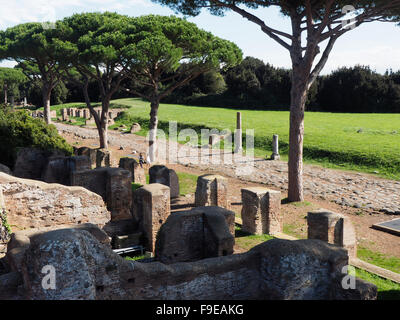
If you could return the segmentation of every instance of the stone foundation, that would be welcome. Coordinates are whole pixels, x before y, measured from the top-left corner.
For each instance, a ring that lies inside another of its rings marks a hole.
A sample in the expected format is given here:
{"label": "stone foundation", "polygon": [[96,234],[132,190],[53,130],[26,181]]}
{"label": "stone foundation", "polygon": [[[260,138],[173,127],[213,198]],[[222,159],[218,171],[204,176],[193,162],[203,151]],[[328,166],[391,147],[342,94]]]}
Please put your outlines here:
{"label": "stone foundation", "polygon": [[110,219],[110,214],[107,210],[103,201],[98,195],[80,187],[69,187],[57,184],[49,184],[39,181],[16,178],[2,173],[0,173],[0,183],[3,193],[5,205],[8,213],[8,220],[10,225],[18,226],[18,228],[38,228],[57,225],[70,224],[85,223],[89,222],[103,227]]}
{"label": "stone foundation", "polygon": [[170,193],[171,198],[175,198],[179,197],[180,193],[179,184],[179,180],[177,175],[174,170],[170,169],[165,166],[159,165],[155,165],[157,166],[152,166],[149,170],[149,175],[150,177],[149,182],[150,184],[155,183],[159,183],[168,186],[170,189]]}
{"label": "stone foundation", "polygon": [[133,182],[138,184],[145,185],[146,183],[146,178],[144,170],[136,160],[131,158],[121,158],[119,162],[119,167],[122,168],[131,172]]}
{"label": "stone foundation", "polygon": [[259,187],[254,187],[248,188],[241,189],[242,197],[242,208],[241,215],[243,224],[242,226],[242,230],[252,234],[271,234],[271,235],[282,232],[283,225],[282,220],[282,213],[280,212],[281,204],[281,192]]}
{"label": "stone foundation", "polygon": [[156,249],[155,255],[157,260],[163,263],[168,264],[179,262],[195,261],[212,257],[224,256],[233,254],[233,248],[235,241],[234,235],[231,230],[230,226],[232,219],[234,222],[234,213],[225,209],[217,207],[201,207],[188,211],[178,212],[171,214],[161,228],[157,236]]}
{"label": "stone foundation", "polygon": [[357,243],[355,231],[350,219],[344,216],[321,208],[320,210],[308,213],[307,217],[308,229],[308,238],[321,240],[344,248],[347,250],[350,257],[357,257]]}
{"label": "stone foundation", "polygon": [[[29,238],[20,263],[14,274],[10,273],[0,279],[0,288],[7,286],[13,288],[21,284],[20,299],[63,300],[69,299],[100,300],[118,299],[159,300],[247,300],[251,299],[264,300],[280,299],[295,300],[376,299],[376,286],[357,280],[358,286],[353,290],[343,290],[341,284],[343,266],[348,265],[348,257],[344,249],[316,240],[303,240],[293,241],[274,239],[257,246],[246,253],[206,259],[199,261],[165,265],[159,262],[145,263],[128,261],[118,256],[106,245],[100,243],[93,234],[85,230],[65,229],[34,235]],[[56,290],[44,290],[42,284],[43,279],[42,268],[46,265],[52,265],[55,269],[57,277]]]}
{"label": "stone foundation", "polygon": [[228,184],[227,179],[221,176],[217,175],[203,175],[198,178],[197,182],[197,186],[195,196],[195,206],[217,206],[225,208],[228,208],[228,196],[227,198]]}
{"label": "stone foundation", "polygon": [[161,184],[157,183],[146,185],[138,189],[133,192],[133,217],[138,224],[140,229],[143,233],[145,238],[145,244],[146,250],[153,252],[155,251],[156,236],[159,230],[170,214],[170,188]]}
{"label": "stone foundation", "polygon": [[97,149],[96,158],[96,166],[97,168],[104,167],[110,167],[111,165],[111,153],[109,150],[103,149]]}
{"label": "stone foundation", "polygon": [[99,168],[92,170],[86,170],[72,173],[72,185],[81,186],[101,196],[106,203],[109,211],[111,211],[111,217],[113,221],[119,220],[130,219],[132,218],[131,214],[132,198],[132,188],[131,184],[132,180],[130,172],[119,168]]}
{"label": "stone foundation", "polygon": [[82,147],[78,149],[77,148],[76,155],[79,156],[85,156],[89,157],[90,161],[90,169],[92,169],[96,168],[97,150],[86,147]]}

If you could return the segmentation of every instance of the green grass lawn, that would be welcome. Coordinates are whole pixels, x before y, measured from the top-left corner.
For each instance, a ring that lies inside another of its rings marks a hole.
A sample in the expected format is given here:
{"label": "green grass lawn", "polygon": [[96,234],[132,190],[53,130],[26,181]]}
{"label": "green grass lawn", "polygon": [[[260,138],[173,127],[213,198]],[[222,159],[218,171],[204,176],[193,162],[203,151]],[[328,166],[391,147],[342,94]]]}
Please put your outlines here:
{"label": "green grass lawn", "polygon": [[[326,167],[361,171],[371,173],[390,178],[400,180],[400,118],[400,114],[354,114],[306,112],[305,119],[304,152],[305,163],[318,164]],[[282,159],[287,160],[289,127],[289,112],[283,111],[265,111],[202,107],[167,104],[161,104],[159,111],[159,127],[168,133],[168,121],[178,121],[179,128],[192,128],[199,132],[201,128],[229,129],[234,131],[237,111],[242,111],[243,129],[255,129],[255,155],[260,156],[271,155],[272,134],[280,135],[280,143]],[[124,113],[111,128],[124,124],[129,127],[134,121],[140,123],[143,129],[138,134],[143,135],[147,133],[150,108],[149,103],[138,99],[129,98],[112,101],[112,107],[123,107],[127,108]],[[63,107],[79,107],[78,103],[62,105],[52,107],[57,110]]]}
{"label": "green grass lawn", "polygon": [[362,260],[375,265],[394,272],[399,273],[400,273],[400,258],[385,255],[385,254],[377,252],[372,251],[361,246],[359,246],[357,250],[357,257]]}

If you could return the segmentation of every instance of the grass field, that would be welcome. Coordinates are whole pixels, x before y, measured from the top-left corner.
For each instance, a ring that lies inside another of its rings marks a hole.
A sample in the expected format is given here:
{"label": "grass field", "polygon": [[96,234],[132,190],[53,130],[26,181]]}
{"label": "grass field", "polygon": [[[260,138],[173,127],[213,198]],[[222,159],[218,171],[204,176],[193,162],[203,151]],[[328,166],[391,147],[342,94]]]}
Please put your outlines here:
{"label": "grass field", "polygon": [[[400,114],[353,114],[306,112],[305,119],[304,154],[305,162],[320,165],[327,167],[366,172],[393,179],[400,180]],[[235,127],[236,111],[242,111],[243,129],[255,129],[255,155],[260,156],[271,155],[272,134],[278,134],[280,138],[280,148],[283,160],[287,159],[289,127],[289,112],[281,111],[265,111],[202,107],[198,107],[169,104],[161,104],[159,110],[160,128],[168,133],[168,121],[177,121],[180,128],[193,128],[199,132],[201,128],[229,129],[233,131]],[[112,101],[112,107],[119,108],[123,107],[127,108],[125,112],[111,128],[124,124],[128,126],[135,122],[140,123],[143,129],[139,134],[144,136],[147,132],[149,115],[150,110],[149,103],[138,99],[120,99]],[[56,106],[52,108],[58,110],[63,107],[79,107],[84,105],[75,103]]]}

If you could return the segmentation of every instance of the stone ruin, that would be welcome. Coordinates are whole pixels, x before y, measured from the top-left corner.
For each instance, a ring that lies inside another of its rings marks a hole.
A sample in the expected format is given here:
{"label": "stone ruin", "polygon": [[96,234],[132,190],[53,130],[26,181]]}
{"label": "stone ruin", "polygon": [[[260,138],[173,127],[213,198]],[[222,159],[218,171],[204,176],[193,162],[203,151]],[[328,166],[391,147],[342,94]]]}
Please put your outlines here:
{"label": "stone ruin", "polygon": [[[74,187],[18,178],[0,172],[1,192],[9,223],[29,230],[14,231],[8,244],[6,257],[0,260],[0,299],[205,299],[209,300],[236,299],[376,299],[377,291],[375,285],[356,279],[356,289],[344,290],[341,285],[343,267],[349,264],[349,257],[355,250],[355,239],[349,231],[348,222],[343,216],[324,210],[308,214],[309,237],[315,239],[292,241],[275,239],[264,243],[243,254],[233,254],[235,223],[235,214],[227,209],[227,179],[216,175],[199,176],[196,194],[196,209],[171,213],[171,188],[161,183],[153,183],[132,191],[132,170],[136,172],[135,163],[122,159],[121,168],[104,167],[93,169],[93,152],[85,150],[86,155],[67,157],[38,153],[46,163],[33,175],[61,181],[69,180]],[[243,212],[243,229],[255,233],[280,233],[283,219],[280,214],[280,192],[262,188],[244,188],[242,192]],[[134,262],[123,259],[111,249],[143,244],[146,250],[155,253],[155,259],[146,262]],[[45,264],[55,266],[57,285],[55,290],[44,290],[42,286],[42,268]],[[163,176],[169,169],[159,168],[154,176]],[[66,173],[59,168],[67,168]]]}
{"label": "stone ruin", "polygon": [[165,222],[170,214],[171,210],[170,205],[170,188],[161,184],[156,183],[152,184],[146,185],[136,190],[133,194],[133,217],[139,228],[145,235],[145,246],[148,251],[153,252],[155,251],[156,238],[159,230]]}
{"label": "stone ruin", "polygon": [[227,179],[219,175],[208,174],[198,177],[196,190],[195,195],[195,207],[208,206],[217,206],[225,208],[228,208],[228,196],[227,194],[228,190],[228,186]]}
{"label": "stone ruin", "polygon": [[150,184],[155,183],[159,183],[168,186],[170,189],[170,194],[171,198],[175,198],[179,197],[180,193],[179,183],[179,179],[176,173],[173,169],[170,169],[165,166],[159,165],[154,165],[156,166],[152,166],[149,170],[149,175],[150,177],[149,182]]}
{"label": "stone ruin", "polygon": [[147,184],[146,183],[146,176],[144,170],[136,160],[132,158],[121,158],[119,162],[119,167],[124,169],[130,171],[132,178],[132,182],[143,185]]}
{"label": "stone ruin", "polygon": [[[166,265],[159,262],[144,263],[125,260],[111,250],[100,230],[95,233],[95,228],[74,227],[69,228],[23,235],[16,234],[11,242],[8,257],[13,263],[8,265],[9,272],[0,276],[0,299],[32,299],[49,300],[72,299],[105,300],[113,299],[128,300],[147,300],[151,299],[162,300],[230,300],[245,299],[272,300],[276,299],[289,300],[307,300],[376,299],[377,287],[357,278],[355,289],[344,290],[341,284],[343,277],[342,270],[349,262],[345,249],[317,240],[303,240],[293,241],[276,239],[268,241],[255,247],[246,253],[205,259],[193,262],[182,262]],[[42,267],[50,264],[54,269],[56,276],[56,288],[51,290],[44,289],[42,285],[43,278]]]}
{"label": "stone ruin", "polygon": [[219,207],[199,207],[188,211],[176,212],[170,215],[159,231],[157,237],[155,256],[158,261],[167,264],[182,262],[196,261],[207,258],[232,255],[235,241],[234,221],[235,217],[233,212]]}
{"label": "stone ruin", "polygon": [[51,226],[69,224],[75,224],[91,222],[101,227],[110,221],[111,216],[104,204],[102,198],[98,195],[80,187],[69,187],[58,184],[48,184],[40,181],[17,178],[0,172],[0,183],[4,205],[7,210],[7,218],[10,225],[14,225],[20,228],[41,228]]}
{"label": "stone ruin", "polygon": [[351,258],[356,258],[357,254],[357,243],[355,230],[349,218],[339,214],[321,208],[320,210],[312,212],[308,212],[307,218],[308,228],[308,239],[317,239],[345,248]]}
{"label": "stone ruin", "polygon": [[114,221],[127,219],[131,219],[132,193],[132,189],[131,185],[132,181],[131,174],[129,171],[118,168],[99,167],[99,168],[72,172],[72,185],[83,187],[101,196],[112,214],[112,220]]}
{"label": "stone ruin", "polygon": [[281,207],[281,192],[259,187],[253,187],[241,189],[242,199],[242,209],[241,213],[242,221],[242,230],[249,233],[258,235],[265,234],[269,234],[273,235],[282,232],[283,225],[282,220],[282,215],[280,211]]}

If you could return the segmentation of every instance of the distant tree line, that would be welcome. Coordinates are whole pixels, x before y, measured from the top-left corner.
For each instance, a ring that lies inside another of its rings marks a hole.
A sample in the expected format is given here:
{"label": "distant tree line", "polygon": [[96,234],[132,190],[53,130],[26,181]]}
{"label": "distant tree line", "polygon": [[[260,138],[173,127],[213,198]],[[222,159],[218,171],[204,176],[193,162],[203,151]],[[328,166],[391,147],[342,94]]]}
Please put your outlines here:
{"label": "distant tree line", "polygon": [[[271,109],[288,110],[290,102],[291,73],[290,69],[278,68],[253,57],[246,57],[239,65],[224,72],[213,70],[202,74],[192,81],[177,89],[169,96],[163,99],[163,102],[185,104],[192,104],[215,107],[233,107],[255,109]],[[372,70],[367,66],[356,66],[351,68],[341,68],[328,75],[318,77],[309,92],[306,106],[308,111],[318,111],[352,113],[400,113],[400,71],[394,72],[390,69],[383,75]],[[13,96],[17,99],[22,99],[25,95],[30,103],[42,107],[42,96],[40,83],[22,81],[16,76],[15,84],[0,80],[0,99],[4,102],[5,88],[10,87],[8,96]],[[51,98],[51,104],[60,104],[70,102],[80,102],[85,101],[81,88],[73,82],[66,79],[55,86]],[[91,101],[101,101],[101,94],[96,81],[89,81],[89,93]],[[132,94],[121,89],[113,96],[117,98],[131,97]],[[0,68],[0,78],[2,69],[5,76],[9,77],[4,68]]]}
{"label": "distant tree line", "polygon": [[[246,57],[240,64],[224,73],[212,72],[206,73],[191,83],[179,89],[164,102],[190,104],[209,106],[247,108],[252,109],[270,109],[289,110],[291,81],[291,70],[282,68],[276,68],[271,65],[253,57]],[[388,71],[383,75],[372,70],[367,66],[356,66],[351,68],[341,68],[328,75],[318,77],[309,91],[306,109],[310,111],[319,111],[353,113],[400,113],[400,72]]]}

